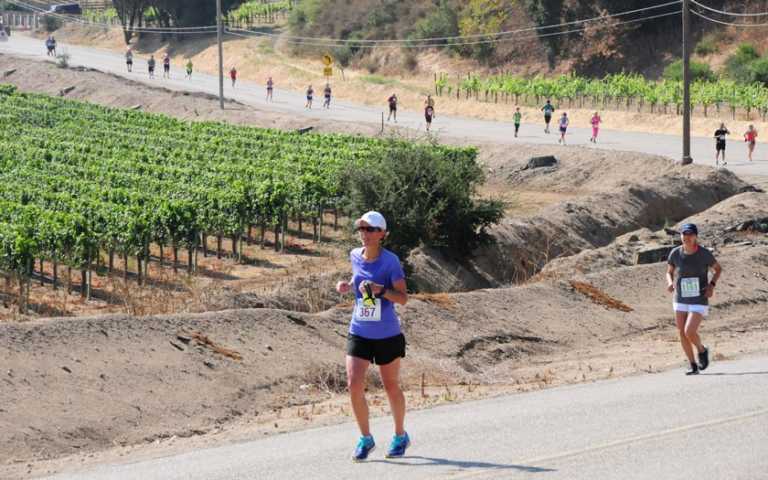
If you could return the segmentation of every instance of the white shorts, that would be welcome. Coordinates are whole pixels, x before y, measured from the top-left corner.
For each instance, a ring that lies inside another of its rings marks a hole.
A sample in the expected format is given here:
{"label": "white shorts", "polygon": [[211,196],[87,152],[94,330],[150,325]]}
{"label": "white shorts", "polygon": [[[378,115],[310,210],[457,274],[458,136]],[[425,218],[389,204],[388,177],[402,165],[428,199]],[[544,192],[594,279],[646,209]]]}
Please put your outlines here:
{"label": "white shorts", "polygon": [[706,305],[686,304],[673,302],[673,311],[678,312],[697,313],[703,316],[707,316],[709,307],[710,306]]}

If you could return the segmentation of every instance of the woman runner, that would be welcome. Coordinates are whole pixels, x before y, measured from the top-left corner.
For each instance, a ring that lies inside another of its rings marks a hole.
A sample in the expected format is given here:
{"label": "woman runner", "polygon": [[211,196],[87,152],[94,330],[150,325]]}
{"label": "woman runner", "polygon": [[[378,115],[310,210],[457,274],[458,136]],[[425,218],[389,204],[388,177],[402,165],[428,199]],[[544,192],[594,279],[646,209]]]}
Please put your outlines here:
{"label": "woman runner", "polygon": [[133,53],[131,47],[128,47],[125,55],[126,61],[127,70],[129,73],[132,72],[133,60]]}
{"label": "woman runner", "polygon": [[309,85],[307,90],[306,93],[306,100],[305,108],[311,109],[312,107],[313,95],[314,91],[311,85]]}
{"label": "woman runner", "polygon": [[599,132],[599,126],[602,121],[600,116],[598,112],[594,112],[590,122],[592,126],[592,136],[590,139],[591,142],[595,143]]}
{"label": "woman runner", "polygon": [[234,88],[236,83],[237,75],[237,71],[234,65],[229,72],[231,80],[233,89]]}
{"label": "woman runner", "polygon": [[361,435],[352,457],[354,461],[366,460],[376,445],[369,426],[369,411],[365,396],[365,382],[367,370],[371,363],[378,365],[382,381],[387,394],[394,421],[395,432],[386,457],[402,457],[410,444],[410,439],[404,427],[404,420],[406,409],[405,399],[399,383],[400,359],[405,356],[406,341],[401,331],[401,323],[396,313],[394,304],[406,305],[408,298],[404,274],[398,256],[382,247],[381,243],[388,233],[385,219],[379,212],[369,211],[355,221],[362,245],[350,253],[352,268],[352,277],[350,281],[340,281],[335,288],[341,295],[353,290],[355,297],[355,305],[348,336],[346,363],[348,386],[352,407]]}
{"label": "woman runner", "polygon": [[272,101],[273,99],[273,89],[274,83],[272,78],[271,75],[268,79],[266,86],[267,90],[267,94],[266,99],[268,101]]}
{"label": "woman runner", "polygon": [[714,137],[716,140],[716,166],[720,165],[719,164],[719,160],[722,153],[723,166],[726,166],[727,164],[725,157],[726,143],[726,136],[731,133],[727,129],[724,123],[721,123],[720,127],[714,133]]}
{"label": "woman runner", "polygon": [[[716,284],[722,272],[722,268],[709,250],[698,244],[698,230],[696,225],[688,223],[682,226],[681,231],[682,245],[672,250],[668,258],[668,266],[666,276],[668,292],[674,294],[673,307],[676,325],[682,346],[690,365],[686,375],[695,375],[709,366],[709,351],[702,343],[698,334],[698,330],[702,320],[708,313],[708,299],[713,296]],[[708,273],[711,268],[715,273],[708,282]],[[698,355],[698,364],[695,359],[693,349],[695,345]]]}
{"label": "woman runner", "polygon": [[569,120],[567,117],[567,113],[564,112],[559,121],[559,125],[560,137],[557,142],[565,145],[565,137],[568,125],[569,125]]}
{"label": "woman runner", "polygon": [[330,107],[331,97],[332,90],[331,92],[331,87],[329,83],[327,83],[324,89],[324,100],[323,107],[327,109],[331,108]]}
{"label": "woman runner", "polygon": [[749,125],[747,132],[745,132],[744,136],[745,140],[748,144],[748,159],[750,162],[753,160],[752,156],[755,148],[757,135],[757,131],[753,125]]}
{"label": "woman runner", "polygon": [[185,68],[186,68],[186,78],[191,79],[193,71],[193,64],[190,58],[188,61]]}
{"label": "woman runner", "polygon": [[521,114],[519,107],[518,107],[513,115],[514,127],[515,128],[514,137],[518,137],[518,134],[521,122],[522,115]]}

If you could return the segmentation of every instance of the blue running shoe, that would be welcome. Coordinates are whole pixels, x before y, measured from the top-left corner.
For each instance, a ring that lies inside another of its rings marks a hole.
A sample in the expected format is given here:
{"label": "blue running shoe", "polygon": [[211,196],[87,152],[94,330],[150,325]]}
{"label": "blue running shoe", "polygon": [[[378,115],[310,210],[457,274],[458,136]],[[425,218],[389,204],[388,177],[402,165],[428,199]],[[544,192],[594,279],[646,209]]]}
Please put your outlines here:
{"label": "blue running shoe", "polygon": [[410,446],[410,439],[406,431],[403,435],[395,435],[393,438],[388,451],[386,455],[387,458],[396,458],[403,457],[407,448]]}
{"label": "blue running shoe", "polygon": [[367,459],[369,455],[375,448],[375,442],[372,436],[361,436],[355,449],[353,456],[353,461],[363,461]]}

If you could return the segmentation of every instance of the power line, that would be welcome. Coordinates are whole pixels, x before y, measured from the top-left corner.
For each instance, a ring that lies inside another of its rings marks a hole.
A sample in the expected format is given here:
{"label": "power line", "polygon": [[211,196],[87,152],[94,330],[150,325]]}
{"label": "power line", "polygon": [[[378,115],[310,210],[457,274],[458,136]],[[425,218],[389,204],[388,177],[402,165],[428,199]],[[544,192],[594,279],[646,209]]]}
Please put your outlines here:
{"label": "power line", "polygon": [[[358,44],[354,41],[327,39],[318,43],[281,37],[279,39],[288,43],[300,45],[322,47],[337,47],[353,45],[357,48],[414,48],[431,48],[453,46],[466,46],[514,41],[556,36],[582,32],[586,31],[585,27],[563,31],[532,35],[463,42],[423,44],[405,44],[397,45],[387,44],[383,45],[375,44]],[[595,28],[606,28],[641,22],[654,19],[667,17],[680,14],[680,11],[676,11],[610,24],[596,25]],[[226,32],[231,35],[247,38],[257,37],[262,38],[273,38],[273,35],[244,29],[238,29],[226,28]]]}
{"label": "power line", "polygon": [[[81,19],[48,11],[42,8],[16,0],[5,0],[9,3],[22,8],[25,8],[37,13],[53,17],[69,23],[106,28],[110,28],[115,27],[110,24]],[[166,33],[183,34],[214,33],[216,30],[216,24],[211,26],[177,27],[134,27],[128,28],[128,31],[146,33]]]}
{"label": "power line", "polygon": [[716,9],[703,4],[695,0],[688,0],[693,4],[704,9],[723,15],[727,16],[742,17],[755,17],[768,16],[768,12],[752,13],[744,13],[728,12]]}
{"label": "power line", "polygon": [[[382,39],[376,40],[331,38],[323,37],[287,36],[245,29],[237,29],[244,32],[257,34],[267,37],[277,37],[290,40],[325,41],[345,44],[350,43],[358,44],[419,43],[423,42],[430,43],[439,41],[454,40],[460,40],[476,38],[487,38],[500,37],[519,33],[544,30],[598,21],[671,6],[680,4],[681,0],[673,1],[648,7],[595,17],[556,24],[523,28],[495,33],[481,34],[474,34],[459,36],[432,37],[408,39]],[[436,44],[438,46],[445,44]]]}
{"label": "power line", "polygon": [[726,22],[714,19],[694,10],[691,10],[691,13],[707,21],[718,24],[722,25],[740,27],[768,27],[768,23],[751,24],[747,23],[740,23]]}

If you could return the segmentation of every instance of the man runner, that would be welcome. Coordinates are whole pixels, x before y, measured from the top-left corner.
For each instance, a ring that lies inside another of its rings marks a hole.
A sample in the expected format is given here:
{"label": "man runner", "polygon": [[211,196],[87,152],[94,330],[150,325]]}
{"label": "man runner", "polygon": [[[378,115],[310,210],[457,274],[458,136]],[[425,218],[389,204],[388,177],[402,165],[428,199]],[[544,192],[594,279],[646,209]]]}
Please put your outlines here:
{"label": "man runner", "polygon": [[312,108],[313,96],[314,92],[313,87],[309,85],[306,92],[306,101],[305,108],[310,109]]}
{"label": "man runner", "polygon": [[153,55],[151,55],[148,61],[148,67],[149,77],[150,79],[154,79],[154,73],[156,62]]}
{"label": "man runner", "polygon": [[518,107],[513,115],[514,127],[515,128],[514,137],[517,138],[521,122],[522,115],[521,114],[519,107]]}
{"label": "man runner", "polygon": [[545,104],[541,109],[544,113],[545,127],[545,133],[550,133],[550,128],[549,128],[553,113],[555,109],[548,98]]}
{"label": "man runner", "polygon": [[389,111],[389,115],[387,121],[394,116],[394,122],[397,123],[397,104],[398,100],[396,95],[394,92],[388,99]]}
{"label": "man runner", "polygon": [[273,101],[273,89],[274,83],[272,78],[271,75],[268,79],[266,86],[267,90],[267,94],[266,99],[268,101]]}
{"label": "man runner", "polygon": [[186,78],[190,79],[191,81],[191,77],[193,72],[193,64],[191,60],[192,59],[188,59],[188,63],[187,61],[185,68],[186,72]]}
{"label": "man runner", "polygon": [[167,51],[164,55],[163,60],[163,67],[164,71],[163,74],[163,78],[171,79],[170,78],[170,57]]}
{"label": "man runner", "polygon": [[731,133],[727,129],[724,123],[721,123],[720,127],[714,133],[714,137],[716,140],[716,168],[719,164],[719,160],[722,153],[723,166],[726,166],[727,164],[725,157],[726,141],[726,136]]}
{"label": "man runner", "polygon": [[133,60],[133,53],[131,47],[128,47],[125,55],[126,61],[127,70],[129,73],[132,72]]}

